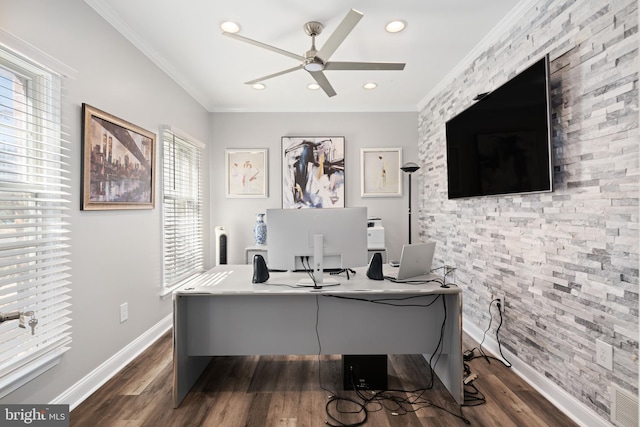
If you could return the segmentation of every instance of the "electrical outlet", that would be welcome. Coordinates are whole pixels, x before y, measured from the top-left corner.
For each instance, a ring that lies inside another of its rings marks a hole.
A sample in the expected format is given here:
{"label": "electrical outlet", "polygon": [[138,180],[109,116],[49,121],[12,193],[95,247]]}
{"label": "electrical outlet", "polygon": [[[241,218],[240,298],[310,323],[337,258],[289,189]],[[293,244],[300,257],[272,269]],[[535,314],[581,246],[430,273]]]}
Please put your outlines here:
{"label": "electrical outlet", "polygon": [[503,314],[505,311],[506,304],[505,301],[505,294],[503,293],[498,293],[496,297],[497,300],[498,298],[500,305],[500,310]]}
{"label": "electrical outlet", "polygon": [[604,367],[609,370],[613,370],[613,349],[612,345],[596,339],[596,360],[599,365]]}
{"label": "electrical outlet", "polygon": [[126,302],[120,305],[120,323],[122,323],[128,320],[128,303]]}

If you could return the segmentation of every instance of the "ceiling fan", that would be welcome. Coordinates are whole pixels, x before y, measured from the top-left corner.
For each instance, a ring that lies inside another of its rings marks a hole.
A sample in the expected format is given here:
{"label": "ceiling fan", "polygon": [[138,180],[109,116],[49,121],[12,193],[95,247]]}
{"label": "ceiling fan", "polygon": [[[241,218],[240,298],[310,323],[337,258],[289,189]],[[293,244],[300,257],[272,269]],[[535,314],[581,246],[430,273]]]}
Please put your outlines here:
{"label": "ceiling fan", "polygon": [[301,69],[307,70],[318,84],[329,97],[335,96],[336,92],[327,79],[323,71],[328,70],[404,70],[405,63],[377,62],[343,62],[329,61],[331,56],[345,39],[363,16],[361,12],[351,9],[336,29],[318,51],[315,46],[315,38],[323,31],[323,25],[315,21],[307,22],[304,26],[304,32],[312,38],[311,49],[302,56],[264,43],[241,36],[235,33],[223,32],[224,35],[298,60],[302,63],[294,67],[249,81],[244,83],[250,85]]}

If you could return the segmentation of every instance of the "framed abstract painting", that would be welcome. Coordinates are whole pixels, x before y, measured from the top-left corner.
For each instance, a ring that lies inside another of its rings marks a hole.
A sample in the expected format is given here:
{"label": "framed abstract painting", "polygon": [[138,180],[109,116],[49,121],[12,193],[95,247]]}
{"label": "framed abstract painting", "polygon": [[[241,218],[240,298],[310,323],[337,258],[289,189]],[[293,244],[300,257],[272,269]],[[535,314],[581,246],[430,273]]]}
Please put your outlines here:
{"label": "framed abstract painting", "polygon": [[282,137],[282,207],[286,209],[313,208],[341,208],[345,206],[345,137]]}

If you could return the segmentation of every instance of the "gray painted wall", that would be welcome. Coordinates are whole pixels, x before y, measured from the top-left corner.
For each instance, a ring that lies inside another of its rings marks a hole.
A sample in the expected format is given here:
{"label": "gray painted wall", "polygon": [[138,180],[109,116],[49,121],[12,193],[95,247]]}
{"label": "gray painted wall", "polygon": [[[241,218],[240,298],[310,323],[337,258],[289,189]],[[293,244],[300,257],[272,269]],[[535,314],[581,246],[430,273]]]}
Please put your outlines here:
{"label": "gray painted wall", "polygon": [[[345,136],[345,206],[366,206],[370,217],[381,217],[385,228],[386,242],[389,258],[399,258],[402,244],[408,242],[408,202],[406,177],[403,177],[404,185],[403,197],[389,198],[361,198],[360,149],[375,147],[403,147],[403,162],[417,161],[417,113],[212,113],[212,139],[215,143],[210,152],[211,176],[211,212],[214,223],[210,226],[224,226],[229,232],[229,263],[244,263],[244,247],[253,244],[253,228],[257,213],[264,213],[266,208],[282,208],[281,166],[281,136]],[[224,162],[226,148],[267,148],[269,156],[269,197],[265,199],[225,199]],[[412,227],[413,241],[417,238],[417,215],[412,215],[414,223]],[[413,204],[416,209],[417,188],[413,186]]]}
{"label": "gray painted wall", "polygon": [[[506,302],[505,322],[499,335],[507,349],[603,417],[609,419],[612,383],[637,395],[638,389],[638,71],[638,2],[634,0],[593,0],[588,2],[539,0],[518,22],[514,22],[445,85],[424,102],[419,115],[419,157],[422,162],[420,196],[420,236],[440,242],[439,259],[457,267],[456,278],[464,290],[464,317],[483,330],[489,325],[488,308],[491,294],[504,293]],[[554,193],[447,200],[445,122],[471,104],[475,94],[490,91],[549,52],[551,61],[554,169]],[[596,365],[595,345],[596,338],[614,346],[614,371]]]}
{"label": "gray painted wall", "polygon": [[[4,403],[24,402],[43,403],[51,401],[172,312],[171,299],[161,300],[161,211],[157,200],[155,209],[138,211],[80,211],[81,141],[81,103],[87,103],[156,133],[163,124],[172,124],[207,144],[209,137],[209,118],[207,112],[81,0],[41,0],[7,1],[1,0],[0,27],[77,71],[76,78],[64,83],[66,99],[64,114],[71,142],[71,202],[70,206],[71,242],[72,345],[59,365],[0,401]],[[129,320],[121,324],[119,320],[119,305],[124,302],[129,303]],[[159,185],[156,189],[156,199],[161,195]]]}
{"label": "gray painted wall", "polygon": [[[72,159],[72,250],[73,344],[60,365],[0,401],[4,402],[49,402],[170,313],[170,301],[160,300],[161,211],[82,212],[78,209],[80,193],[80,106],[83,101],[157,133],[160,124],[172,124],[209,144],[210,193],[211,226],[226,225],[231,235],[231,262],[242,262],[244,246],[252,242],[251,229],[256,213],[280,205],[280,137],[287,135],[345,135],[347,146],[347,205],[368,205],[371,215],[383,216],[391,258],[398,257],[401,244],[406,240],[407,195],[394,199],[364,199],[360,198],[359,149],[363,147],[404,147],[404,161],[420,160],[419,195],[420,236],[438,240],[437,261],[457,265],[456,279],[465,289],[465,318],[484,328],[488,322],[487,308],[491,292],[506,292],[507,309],[502,338],[510,350],[607,419],[612,382],[637,393],[638,319],[638,69],[637,2],[632,0],[583,2],[543,0],[496,42],[424,103],[420,113],[208,114],[81,0],[1,0],[0,26],[78,71],[76,78],[65,83],[69,106],[65,112],[75,155]],[[549,51],[553,66],[556,192],[548,194],[448,201],[446,195],[444,122],[469,104],[474,94],[495,88],[518,70]],[[225,147],[269,148],[269,199],[225,199],[223,191]],[[615,345],[614,370],[610,372],[594,364],[594,340],[598,338]],[[118,305],[129,301],[130,320],[120,325]]]}

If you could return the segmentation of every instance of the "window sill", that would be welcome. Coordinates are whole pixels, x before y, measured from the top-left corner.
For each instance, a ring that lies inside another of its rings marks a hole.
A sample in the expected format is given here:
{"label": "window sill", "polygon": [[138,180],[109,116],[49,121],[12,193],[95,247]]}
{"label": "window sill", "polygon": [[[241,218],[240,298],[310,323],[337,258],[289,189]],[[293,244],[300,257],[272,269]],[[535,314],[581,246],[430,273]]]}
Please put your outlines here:
{"label": "window sill", "polygon": [[55,366],[59,363],[63,355],[70,347],[62,347],[57,349],[49,354],[41,356],[27,365],[8,375],[2,378],[0,382],[0,399],[6,396]]}
{"label": "window sill", "polygon": [[180,283],[170,287],[163,287],[163,289],[160,295],[161,300],[165,300],[169,298],[173,293],[176,289],[180,288],[183,284],[183,282],[180,282]]}
{"label": "window sill", "polygon": [[166,287],[164,287],[160,295],[160,299],[164,300],[168,299],[173,293],[177,289],[192,281],[204,273],[204,270],[199,272],[195,273],[190,276],[183,279],[174,285]]}

